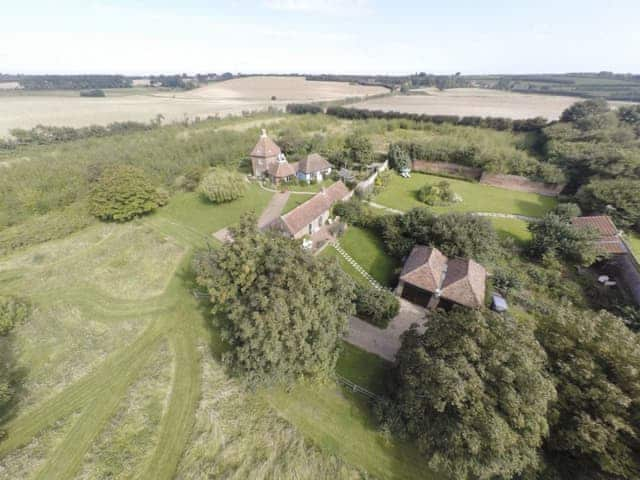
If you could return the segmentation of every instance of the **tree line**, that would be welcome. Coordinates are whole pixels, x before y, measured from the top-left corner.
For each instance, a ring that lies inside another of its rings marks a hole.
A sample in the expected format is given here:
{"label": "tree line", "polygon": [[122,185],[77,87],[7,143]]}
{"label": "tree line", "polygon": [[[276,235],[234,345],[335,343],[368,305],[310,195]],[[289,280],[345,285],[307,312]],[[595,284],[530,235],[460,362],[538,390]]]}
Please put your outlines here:
{"label": "tree line", "polygon": [[25,90],[84,90],[114,88],[128,88],[132,86],[132,79],[121,75],[1,75],[0,80],[7,81],[17,81]]}

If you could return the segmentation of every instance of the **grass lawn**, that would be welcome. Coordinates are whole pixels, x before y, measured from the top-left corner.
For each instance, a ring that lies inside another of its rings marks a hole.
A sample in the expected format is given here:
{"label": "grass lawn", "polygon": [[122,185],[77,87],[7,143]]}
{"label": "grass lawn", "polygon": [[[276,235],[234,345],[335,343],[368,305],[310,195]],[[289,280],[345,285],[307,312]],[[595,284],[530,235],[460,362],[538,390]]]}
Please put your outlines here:
{"label": "grass lawn", "polygon": [[407,211],[415,207],[425,207],[424,203],[418,201],[417,194],[418,189],[426,184],[434,184],[445,180],[449,182],[454,192],[462,197],[462,202],[440,207],[431,207],[434,212],[441,213],[453,211],[462,211],[516,214],[534,217],[541,217],[549,210],[553,209],[557,203],[554,198],[530,193],[520,192],[459,180],[418,173],[414,172],[409,179],[405,179],[393,173],[388,186],[372,200],[376,203],[398,210]]}
{"label": "grass lawn", "polygon": [[625,233],[625,239],[627,242],[637,260],[640,261],[640,235],[634,232]]}
{"label": "grass lawn", "polygon": [[531,240],[531,234],[528,229],[528,222],[519,219],[503,218],[490,218],[490,220],[497,232],[502,237],[513,237],[518,244],[523,245]]}
{"label": "grass lawn", "polygon": [[331,246],[327,246],[320,254],[321,257],[333,257],[337,259],[342,269],[354,280],[359,284],[366,287],[371,286],[365,277],[364,277],[352,266],[346,260],[336,249]]}
{"label": "grass lawn", "polygon": [[299,194],[290,194],[290,195],[282,211],[282,214],[285,214],[294,209],[294,208],[311,199],[312,197],[311,195]]}
{"label": "grass lawn", "polygon": [[384,385],[385,379],[392,365],[390,362],[343,341],[343,350],[338,361],[336,372],[340,375],[369,390],[377,394],[381,394],[385,392]]}
{"label": "grass lawn", "polygon": [[340,239],[340,243],[346,252],[357,262],[374,278],[384,286],[393,286],[395,279],[395,271],[399,264],[384,252],[384,247],[381,239],[371,232],[361,228],[353,226],[349,226],[344,234]]}

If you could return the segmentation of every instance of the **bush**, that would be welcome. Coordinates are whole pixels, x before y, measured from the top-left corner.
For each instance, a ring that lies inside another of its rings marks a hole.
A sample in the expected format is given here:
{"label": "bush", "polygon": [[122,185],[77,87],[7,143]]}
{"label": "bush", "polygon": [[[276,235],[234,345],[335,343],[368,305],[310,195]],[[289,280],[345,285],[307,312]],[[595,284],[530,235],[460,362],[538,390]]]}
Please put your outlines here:
{"label": "bush", "polygon": [[419,189],[417,195],[418,200],[432,206],[439,206],[448,204],[454,201],[455,195],[448,181],[442,181],[437,184],[426,184]]}
{"label": "bush", "polygon": [[363,202],[356,199],[352,199],[348,201],[340,201],[335,204],[333,208],[333,214],[340,217],[341,219],[349,224],[365,228],[369,227],[373,221],[374,217],[373,215]]}
{"label": "bush", "polygon": [[0,296],[0,336],[6,336],[14,327],[16,325],[24,321],[27,317],[29,313],[29,305],[25,302],[18,299],[12,296]]}
{"label": "bush", "polygon": [[245,194],[247,187],[247,183],[243,175],[239,173],[226,170],[219,168],[212,170],[203,177],[198,189],[202,195],[212,202],[217,203],[229,202],[237,199],[241,197]]}
{"label": "bush", "polygon": [[509,269],[496,269],[491,278],[494,287],[503,294],[507,295],[512,292],[518,292],[522,287],[522,277],[516,272]]}
{"label": "bush", "polygon": [[577,195],[577,199],[584,210],[590,213],[604,213],[612,216],[616,224],[622,228],[633,228],[640,233],[640,180],[625,178],[606,180],[594,180],[580,189]]}
{"label": "bush", "polygon": [[286,109],[286,113],[299,114],[313,114],[322,113],[323,111],[322,107],[312,104],[287,104]]}
{"label": "bush", "polygon": [[122,221],[127,221],[149,212],[166,203],[166,197],[160,193],[156,187],[150,183],[141,169],[127,165],[106,166],[98,181],[91,187],[89,209],[91,214],[103,220]]}
{"label": "bush", "polygon": [[398,314],[400,306],[399,301],[396,296],[386,290],[367,287],[358,287],[356,290],[356,298],[355,302],[357,315],[364,320],[380,328],[386,328],[390,320]]}

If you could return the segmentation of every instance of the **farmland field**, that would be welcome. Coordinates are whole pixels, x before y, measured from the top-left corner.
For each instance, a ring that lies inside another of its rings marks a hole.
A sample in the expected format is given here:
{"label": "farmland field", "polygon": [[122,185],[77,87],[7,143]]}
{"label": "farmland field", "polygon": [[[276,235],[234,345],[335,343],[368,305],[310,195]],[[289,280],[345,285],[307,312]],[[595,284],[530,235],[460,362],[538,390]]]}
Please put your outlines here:
{"label": "farmland field", "polygon": [[11,128],[30,128],[39,124],[78,127],[93,124],[107,124],[112,122],[129,120],[147,122],[161,113],[167,122],[211,116],[222,116],[250,111],[263,111],[270,107],[282,109],[290,102],[326,101],[385,93],[386,88],[354,85],[348,83],[307,81],[301,77],[247,77],[212,84],[186,92],[143,88],[108,90],[105,98],[80,97],[78,92],[4,92],[0,97],[0,137],[8,135]]}
{"label": "farmland field", "polygon": [[[513,93],[504,91],[473,88],[459,88],[442,91],[431,88],[414,91],[422,94],[412,95],[397,95],[388,97],[372,99],[351,105],[354,108],[424,114],[493,117],[503,117],[515,119],[530,118],[539,116],[552,120],[558,119],[562,111],[574,103],[584,99],[576,97]],[[613,105],[625,102],[609,102]]]}

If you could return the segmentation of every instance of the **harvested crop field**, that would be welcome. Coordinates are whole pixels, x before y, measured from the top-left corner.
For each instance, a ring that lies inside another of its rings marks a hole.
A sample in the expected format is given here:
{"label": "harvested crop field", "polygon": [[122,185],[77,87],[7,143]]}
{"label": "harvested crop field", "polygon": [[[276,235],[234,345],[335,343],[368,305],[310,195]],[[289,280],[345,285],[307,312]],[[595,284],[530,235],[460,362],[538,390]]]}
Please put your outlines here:
{"label": "harvested crop field", "polygon": [[[393,96],[368,100],[352,105],[354,108],[424,114],[493,117],[503,117],[515,119],[531,118],[540,116],[552,120],[558,119],[562,111],[574,103],[584,99],[576,97],[515,93],[503,91],[474,88],[460,88],[441,91],[431,88],[414,91],[414,95]],[[613,107],[623,102],[610,102]]]}
{"label": "harvested crop field", "polygon": [[247,77],[212,84],[190,91],[160,91],[153,89],[136,88],[133,95],[123,95],[117,91],[108,91],[105,98],[80,97],[76,92],[41,92],[0,95],[0,137],[8,135],[11,128],[30,128],[39,124],[78,127],[93,124],[106,124],[117,121],[148,121],[162,113],[167,122],[211,116],[222,116],[250,111],[261,111],[271,107],[283,109],[287,103],[335,100],[350,97],[363,97],[387,92],[386,88],[355,85],[343,82],[327,82],[307,81],[301,77]]}

